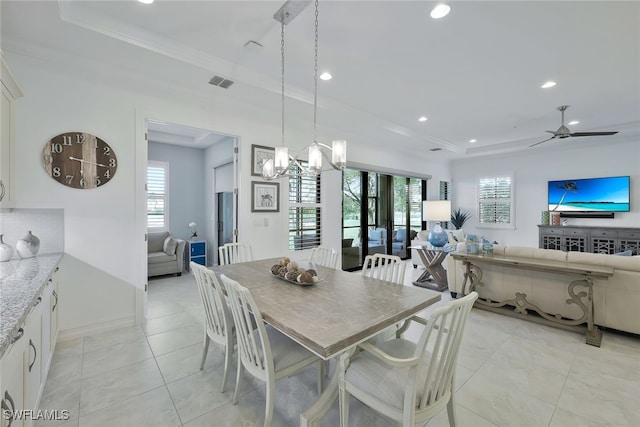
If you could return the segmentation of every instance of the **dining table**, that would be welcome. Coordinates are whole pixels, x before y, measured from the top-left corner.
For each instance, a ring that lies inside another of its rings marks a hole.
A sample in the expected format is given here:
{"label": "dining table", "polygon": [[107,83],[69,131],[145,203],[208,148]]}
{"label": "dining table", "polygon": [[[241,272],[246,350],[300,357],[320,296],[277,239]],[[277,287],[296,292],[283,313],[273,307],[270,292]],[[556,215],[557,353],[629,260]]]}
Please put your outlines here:
{"label": "dining table", "polygon": [[[270,268],[282,258],[273,258],[220,266],[210,267],[219,277],[224,274],[249,289],[259,309],[264,321],[309,350],[324,360],[329,360],[348,351],[353,351],[358,344],[369,339],[386,328],[402,322],[440,300],[440,292],[366,277],[357,272],[349,272],[301,262],[299,267],[316,269],[318,282],[308,285],[292,283],[272,274]],[[300,426],[315,426],[324,417],[338,397],[338,373],[336,369],[318,400],[300,415]]]}

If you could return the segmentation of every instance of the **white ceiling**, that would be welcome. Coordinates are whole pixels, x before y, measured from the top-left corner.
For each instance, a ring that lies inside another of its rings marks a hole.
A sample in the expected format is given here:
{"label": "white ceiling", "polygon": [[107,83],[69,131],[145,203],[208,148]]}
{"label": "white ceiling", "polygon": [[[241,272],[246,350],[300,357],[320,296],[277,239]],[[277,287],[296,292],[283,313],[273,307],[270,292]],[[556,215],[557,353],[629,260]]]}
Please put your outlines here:
{"label": "white ceiling", "polygon": [[[345,136],[350,140],[396,147],[410,152],[443,149],[429,156],[446,159],[519,150],[551,150],[558,144],[593,145],[640,139],[640,1],[451,1],[451,14],[437,22],[428,16],[435,1],[319,1],[319,68],[333,73],[333,80],[319,83],[318,132],[328,139]],[[157,0],[149,6],[135,1],[62,1],[2,1],[2,49],[63,62],[74,61],[105,83],[165,86],[206,97],[225,97],[280,111],[280,24],[272,17],[283,1],[195,1]],[[312,121],[314,11],[311,3],[286,28],[286,71],[287,115]],[[561,125],[557,105],[570,104],[565,121],[580,120],[571,131],[620,131],[614,136],[556,139],[529,149],[529,145],[549,137],[545,130],[555,130]],[[212,75],[220,75],[235,82],[227,91],[207,84]],[[543,90],[539,86],[549,79],[559,83],[554,88]],[[250,39],[264,46],[244,47]],[[425,123],[416,121],[422,115],[429,117]],[[192,138],[202,140],[210,137],[197,135]]]}

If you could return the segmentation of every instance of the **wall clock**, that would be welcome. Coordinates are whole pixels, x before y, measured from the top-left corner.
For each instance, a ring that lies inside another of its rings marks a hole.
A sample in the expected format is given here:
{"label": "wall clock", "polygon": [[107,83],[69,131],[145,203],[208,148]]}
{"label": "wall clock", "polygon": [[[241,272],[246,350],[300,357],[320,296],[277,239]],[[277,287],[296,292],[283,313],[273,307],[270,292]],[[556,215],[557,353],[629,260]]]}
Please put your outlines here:
{"label": "wall clock", "polygon": [[69,187],[80,189],[90,189],[99,187],[110,181],[116,173],[118,164],[115,152],[105,141],[89,133],[77,132],[69,132],[55,136],[46,143],[42,151],[42,159],[45,170],[49,176],[58,182]]}

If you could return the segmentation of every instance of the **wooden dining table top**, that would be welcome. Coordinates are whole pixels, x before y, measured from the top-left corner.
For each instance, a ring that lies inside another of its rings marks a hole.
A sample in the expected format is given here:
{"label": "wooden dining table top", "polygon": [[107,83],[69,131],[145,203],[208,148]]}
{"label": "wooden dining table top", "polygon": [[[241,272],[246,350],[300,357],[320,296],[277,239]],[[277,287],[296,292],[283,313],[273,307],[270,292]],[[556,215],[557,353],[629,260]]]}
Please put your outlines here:
{"label": "wooden dining table top", "polygon": [[271,274],[271,266],[279,262],[279,258],[274,258],[221,266],[209,267],[219,276],[224,274],[249,289],[265,321],[277,329],[324,359],[330,359],[356,344],[365,340],[386,328],[411,316],[440,300],[440,293],[422,288],[395,284],[390,282],[364,277],[358,272],[350,272],[300,263],[303,268],[311,267],[317,270],[320,281],[312,285],[303,286],[285,281]]}

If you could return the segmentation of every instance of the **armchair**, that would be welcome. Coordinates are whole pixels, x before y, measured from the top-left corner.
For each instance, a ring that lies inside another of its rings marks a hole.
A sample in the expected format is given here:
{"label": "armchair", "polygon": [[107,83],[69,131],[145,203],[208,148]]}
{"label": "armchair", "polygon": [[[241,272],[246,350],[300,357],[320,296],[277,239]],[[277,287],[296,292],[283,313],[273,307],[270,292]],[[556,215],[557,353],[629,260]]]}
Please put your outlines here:
{"label": "armchair", "polygon": [[169,274],[177,274],[177,276],[181,276],[184,264],[184,254],[186,241],[172,237],[167,230],[162,232],[152,232],[148,234],[148,277]]}
{"label": "armchair", "polygon": [[[407,233],[406,229],[402,228],[394,231],[392,237],[392,254],[398,256],[402,257],[406,257],[407,255],[406,241]],[[409,230],[409,240],[412,241],[416,237],[417,233],[415,230]]]}

